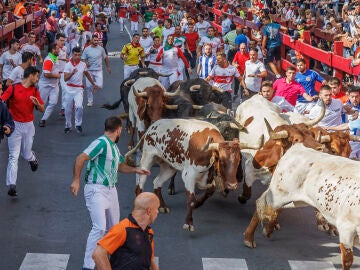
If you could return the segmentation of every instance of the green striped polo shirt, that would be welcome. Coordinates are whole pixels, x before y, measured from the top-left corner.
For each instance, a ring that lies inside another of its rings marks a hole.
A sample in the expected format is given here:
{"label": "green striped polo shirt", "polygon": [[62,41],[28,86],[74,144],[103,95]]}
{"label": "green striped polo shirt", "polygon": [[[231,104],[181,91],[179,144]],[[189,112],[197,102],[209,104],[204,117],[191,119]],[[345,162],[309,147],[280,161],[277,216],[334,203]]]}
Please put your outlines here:
{"label": "green striped polo shirt", "polygon": [[86,184],[101,184],[108,187],[112,187],[117,183],[118,165],[124,161],[124,157],[121,155],[119,150],[116,144],[112,141],[105,135],[103,135],[92,142],[83,152],[89,156],[90,160],[87,165],[85,180]]}

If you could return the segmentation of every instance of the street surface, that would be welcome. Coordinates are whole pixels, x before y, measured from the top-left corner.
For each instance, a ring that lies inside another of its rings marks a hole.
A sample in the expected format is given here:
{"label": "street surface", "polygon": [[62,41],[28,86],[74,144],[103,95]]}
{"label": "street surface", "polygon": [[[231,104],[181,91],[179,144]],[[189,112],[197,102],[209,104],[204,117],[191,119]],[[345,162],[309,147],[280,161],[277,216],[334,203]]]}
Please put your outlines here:
{"label": "street surface", "polygon": [[[38,128],[39,113],[36,113],[36,134],[33,148],[39,160],[39,170],[32,172],[28,163],[20,158],[17,186],[18,198],[8,197],[5,181],[8,151],[6,139],[0,146],[0,173],[2,181],[0,188],[0,270],[56,270],[60,269],[81,270],[86,241],[91,225],[82,190],[76,198],[70,193],[69,186],[72,180],[72,172],[74,159],[90,142],[102,134],[104,120],[107,116],[122,113],[122,107],[114,111],[108,111],[99,107],[106,102],[111,103],[119,99],[119,86],[123,79],[123,63],[118,57],[110,58],[112,72],[109,76],[104,70],[104,88],[94,95],[95,106],[91,108],[85,107],[84,114],[83,134],[79,135],[74,131],[69,134],[64,134],[64,118],[58,115],[59,107],[46,124],[45,128]],[[169,214],[160,214],[153,227],[155,232],[155,250],[161,270],[261,270],[265,269],[278,270],[341,269],[341,260],[337,237],[331,237],[316,229],[315,218],[312,208],[285,210],[280,218],[281,230],[275,232],[271,239],[264,238],[261,234],[261,228],[256,231],[257,249],[249,249],[243,245],[243,233],[251,218],[255,208],[255,200],[266,188],[257,182],[254,187],[253,198],[245,205],[238,204],[237,193],[230,193],[227,199],[218,194],[209,199],[203,206],[194,212],[195,233],[182,230],[186,209],[184,187],[179,175],[176,180],[176,196],[163,195],[171,211]],[[132,208],[135,186],[135,176],[119,174],[118,187],[121,217],[126,217]],[[111,25],[109,52],[118,52],[129,39],[127,32],[119,34],[118,23]],[[127,149],[128,135],[124,129],[119,145],[121,151],[124,155]],[[154,167],[144,190],[151,191],[151,181],[156,175],[158,168]],[[355,249],[355,260],[352,269],[360,269],[359,251]],[[88,103],[85,96],[84,104]]]}

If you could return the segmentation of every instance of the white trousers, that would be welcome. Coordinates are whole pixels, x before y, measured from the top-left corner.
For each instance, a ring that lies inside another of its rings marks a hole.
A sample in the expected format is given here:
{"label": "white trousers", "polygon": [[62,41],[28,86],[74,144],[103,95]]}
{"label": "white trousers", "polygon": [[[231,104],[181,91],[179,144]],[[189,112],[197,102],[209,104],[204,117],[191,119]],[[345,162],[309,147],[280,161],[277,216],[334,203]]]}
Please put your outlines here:
{"label": "white trousers", "polygon": [[[90,71],[89,69],[88,73],[89,72],[95,82],[95,84],[101,88],[103,88],[103,72],[102,70]],[[85,82],[88,101],[88,102],[92,102],[94,101],[93,96],[93,86],[90,81],[86,78],[86,84]]]}
{"label": "white trousers", "polygon": [[15,127],[14,131],[10,137],[8,137],[8,142],[9,154],[7,170],[6,177],[6,185],[16,185],[17,177],[18,165],[18,161],[20,154],[25,160],[30,161],[36,160],[32,151],[32,147],[35,133],[35,128],[33,122],[27,122],[23,123],[14,121],[15,123]]}
{"label": "white trousers", "polygon": [[75,126],[81,126],[82,124],[83,110],[83,89],[79,87],[76,87],[66,86],[64,97],[64,98],[65,120],[66,118],[65,127],[66,128],[70,128],[72,127],[72,123],[73,102],[75,105]]}
{"label": "white trousers", "polygon": [[135,22],[131,21],[131,34],[133,34],[137,32],[138,32],[138,22]]}
{"label": "white trousers", "polygon": [[116,187],[109,188],[102,185],[94,184],[86,184],[84,188],[84,195],[87,207],[89,211],[92,223],[92,228],[89,234],[87,241],[85,254],[83,267],[85,268],[94,269],[95,264],[92,258],[92,255],[97,245],[97,243],[105,234],[110,228],[119,222],[120,216],[120,209],[118,199],[117,191]]}
{"label": "white trousers", "polygon": [[59,79],[61,90],[61,106],[63,110],[65,105],[64,101],[64,97],[66,89],[66,84],[64,80],[64,73],[61,73],[61,78]]}
{"label": "white trousers", "polygon": [[178,59],[178,72],[179,70],[178,80],[183,80],[184,71],[185,65],[183,61],[181,60],[183,59]]}
{"label": "white trousers", "polygon": [[119,20],[120,27],[120,31],[123,32],[124,30],[124,23],[126,18],[124,18],[120,17]]}
{"label": "white trousers", "polygon": [[178,69],[165,69],[167,70],[161,69],[161,73],[168,74],[172,74],[168,77],[161,77],[160,81],[163,85],[165,89],[169,89],[167,88],[174,82],[178,80]]}
{"label": "white trousers", "polygon": [[41,120],[46,120],[49,118],[53,111],[58,101],[59,91],[59,82],[56,82],[58,83],[54,86],[49,85],[39,84],[39,89],[42,100],[46,103],[48,100],[48,104]]}
{"label": "white trousers", "polygon": [[140,67],[137,65],[132,66],[126,65],[124,65],[124,78],[123,78],[124,80],[128,78],[132,72],[138,69]]}

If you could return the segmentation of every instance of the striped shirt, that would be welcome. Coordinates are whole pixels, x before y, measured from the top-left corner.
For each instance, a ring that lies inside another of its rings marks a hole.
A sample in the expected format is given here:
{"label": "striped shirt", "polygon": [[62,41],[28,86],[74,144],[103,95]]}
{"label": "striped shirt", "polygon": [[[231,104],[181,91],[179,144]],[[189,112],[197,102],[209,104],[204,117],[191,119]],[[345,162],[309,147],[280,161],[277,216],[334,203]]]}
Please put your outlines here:
{"label": "striped shirt", "polygon": [[[326,106],[326,110],[323,119],[317,124],[322,127],[337,126],[341,124],[342,124],[342,119],[343,105],[340,100],[334,99],[332,99],[330,104]],[[318,101],[317,104],[311,109],[309,113],[308,118],[313,119],[319,116],[321,111],[321,108]]]}
{"label": "striped shirt", "polygon": [[239,79],[240,75],[237,69],[233,66],[228,64],[228,66],[226,67],[222,67],[218,65],[215,65],[215,66],[211,71],[209,75],[213,81],[213,85],[218,87],[226,91],[231,93],[232,91],[231,85],[235,77]]}
{"label": "striped shirt", "polygon": [[90,160],[87,165],[87,168],[85,178],[85,182],[88,184],[99,184],[103,185],[107,187],[112,187],[116,184],[117,180],[118,165],[122,163],[124,159],[119,150],[116,144],[112,141],[105,135],[103,135],[91,143],[83,152],[89,156]]}
{"label": "striped shirt", "polygon": [[199,60],[200,70],[199,77],[205,79],[207,78],[211,70],[212,70],[215,65],[216,61],[216,56],[214,55],[206,56],[205,54],[201,56],[200,56]]}

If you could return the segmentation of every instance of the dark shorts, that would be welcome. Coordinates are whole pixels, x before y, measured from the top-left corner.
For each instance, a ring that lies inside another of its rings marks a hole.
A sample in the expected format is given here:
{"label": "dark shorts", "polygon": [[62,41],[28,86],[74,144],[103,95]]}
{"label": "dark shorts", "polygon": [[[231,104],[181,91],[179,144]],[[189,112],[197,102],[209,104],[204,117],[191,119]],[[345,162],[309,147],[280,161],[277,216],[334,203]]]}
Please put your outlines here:
{"label": "dark shorts", "polygon": [[274,47],[267,50],[266,58],[265,58],[264,62],[266,63],[273,62],[275,58],[276,62],[277,61],[281,60],[281,46],[277,46],[279,47]]}

